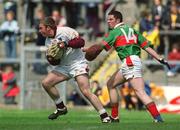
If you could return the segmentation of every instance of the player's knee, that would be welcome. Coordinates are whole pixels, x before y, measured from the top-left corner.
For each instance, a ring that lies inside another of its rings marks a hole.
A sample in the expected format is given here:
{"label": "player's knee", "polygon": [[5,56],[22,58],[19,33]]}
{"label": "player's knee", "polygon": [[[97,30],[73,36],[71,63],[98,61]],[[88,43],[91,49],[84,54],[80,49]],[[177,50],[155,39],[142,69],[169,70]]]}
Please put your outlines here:
{"label": "player's knee", "polygon": [[82,92],[85,97],[89,97],[91,93],[90,92],[88,89],[83,89]]}
{"label": "player's knee", "polygon": [[49,82],[48,81],[44,79],[44,81],[43,79],[41,83],[43,88],[46,89],[50,86]]}

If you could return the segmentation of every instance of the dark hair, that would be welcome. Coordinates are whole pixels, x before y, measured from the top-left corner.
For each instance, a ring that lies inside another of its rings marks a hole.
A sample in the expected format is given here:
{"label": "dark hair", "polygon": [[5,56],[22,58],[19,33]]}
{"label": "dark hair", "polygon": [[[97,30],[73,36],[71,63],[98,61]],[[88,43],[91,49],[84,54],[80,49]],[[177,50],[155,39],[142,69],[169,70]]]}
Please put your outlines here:
{"label": "dark hair", "polygon": [[48,26],[53,29],[56,29],[56,23],[52,17],[47,17],[44,19],[39,23],[46,25],[44,26]]}
{"label": "dark hair", "polygon": [[123,17],[121,12],[117,11],[113,11],[115,10],[112,11],[107,14],[109,15],[113,15],[116,19],[120,19],[120,23],[121,22],[123,21]]}

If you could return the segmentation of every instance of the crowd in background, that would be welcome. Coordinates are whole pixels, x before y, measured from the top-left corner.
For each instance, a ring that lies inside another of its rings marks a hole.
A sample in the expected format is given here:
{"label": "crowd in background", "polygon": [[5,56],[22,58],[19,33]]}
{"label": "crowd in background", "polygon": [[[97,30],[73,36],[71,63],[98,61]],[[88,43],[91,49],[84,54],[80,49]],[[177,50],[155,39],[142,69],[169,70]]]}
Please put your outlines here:
{"label": "crowd in background", "polygon": [[[28,4],[27,25],[30,28],[36,28],[38,32],[38,25],[39,20],[40,20],[47,16],[52,16],[56,21],[58,26],[68,26],[73,28],[77,28],[79,27],[87,29],[92,29],[91,36],[97,37],[103,35],[105,30],[101,30],[101,22],[104,21],[106,11],[111,4],[112,4],[112,0],[104,0],[102,3],[102,8],[99,8],[99,3],[93,2],[80,3],[76,3],[72,1],[65,0],[64,2],[58,2],[60,3],[42,1],[41,4],[34,2],[29,1]],[[149,9],[145,9],[140,12],[141,16],[137,18],[139,20],[135,21],[136,28],[151,40],[154,47],[157,49],[158,53],[163,54],[164,52],[164,46],[163,35],[159,35],[159,30],[180,30],[180,4],[179,0],[167,0],[166,4],[161,0],[154,0],[153,3]],[[14,44],[10,46],[10,41],[16,41],[14,36],[17,35],[19,30],[19,27],[17,21],[17,4],[11,0],[4,2],[4,8],[5,22],[1,21],[1,38],[6,42],[5,46],[7,46],[5,50],[9,49],[13,50],[11,55],[8,50],[6,56],[9,58],[13,58],[17,56],[14,47],[18,45]],[[176,44],[180,45],[178,35],[170,35],[170,51],[172,48],[172,44]],[[42,38],[39,38],[39,34],[37,34],[40,41],[37,41],[35,45],[40,46],[44,43]],[[143,0],[137,0],[137,7],[139,2],[143,3]],[[12,18],[12,25],[8,26],[9,22],[6,21],[11,21]],[[7,34],[13,36],[12,38],[7,38]],[[104,15],[100,17],[100,11]],[[7,39],[9,39],[9,44],[7,44]],[[85,11],[85,15],[83,12],[81,11]],[[2,32],[5,31],[5,33]]]}
{"label": "crowd in background", "polygon": [[[162,0],[154,0],[153,6],[152,7],[150,11],[145,10],[141,12],[141,19],[139,22],[139,30],[147,39],[151,41],[154,49],[156,49],[159,54],[164,54],[165,52],[165,46],[164,35],[160,35],[160,31],[165,31],[169,30],[174,31],[179,31],[180,29],[180,1],[178,0],[168,0],[166,4],[167,5],[164,5]],[[168,60],[180,60],[179,55],[180,57],[180,51],[178,46],[180,46],[180,40],[179,35],[175,34],[171,35],[169,35],[169,49]],[[175,76],[176,74],[180,69],[180,65],[172,65],[172,70],[170,70],[167,74],[167,76]],[[171,56],[172,54],[177,56]],[[176,52],[175,50],[174,46],[175,48],[176,46]]]}
{"label": "crowd in background", "polygon": [[[56,22],[58,26],[69,26],[73,28],[77,28],[80,27],[86,29],[92,29],[90,37],[98,37],[103,35],[105,30],[102,30],[100,27],[101,22],[105,20],[105,13],[108,8],[113,2],[110,0],[104,0],[102,4],[102,10],[100,10],[98,3],[94,2],[84,3],[76,3],[64,0],[66,1],[60,3],[48,2],[43,1],[40,6],[36,3],[29,1],[27,20],[29,24],[29,28],[34,28],[36,31],[35,46],[44,46],[45,42],[45,38],[38,32],[38,27],[40,20],[42,20],[47,16],[52,16]],[[167,3],[164,4],[162,0],[154,0],[152,6],[148,9],[143,10],[139,18],[134,22],[133,26],[142,33],[146,38],[152,42],[152,46],[156,49],[159,54],[164,54],[165,45],[163,40],[164,35],[160,35],[160,31],[169,30],[180,31],[180,0],[167,0]],[[4,57],[9,58],[17,58],[17,37],[21,35],[20,31],[21,29],[17,21],[17,4],[10,0],[5,2],[4,3],[4,16],[5,20],[1,21],[0,28],[0,36],[5,48],[5,53]],[[176,60],[180,61],[180,40],[179,35],[169,35],[170,47],[168,57],[169,60]],[[44,74],[48,71],[44,69],[46,65],[39,63],[33,63],[33,71],[39,74]],[[175,76],[178,71],[180,71],[180,65],[173,64],[171,70],[166,74],[169,76]],[[134,99],[132,102],[130,97],[125,98],[125,100],[129,100],[131,105],[129,106],[134,107],[133,102],[138,101]],[[40,59],[42,56],[41,52],[36,52],[35,57],[36,59]],[[82,8],[84,7],[86,13],[82,19]],[[95,93],[98,95],[102,94],[102,90],[101,92],[100,89]],[[103,17],[99,18],[99,12],[103,12]],[[108,106],[108,98],[103,103]],[[64,9],[64,17],[62,11],[62,6]],[[129,105],[126,104],[127,109]],[[144,1],[138,0],[143,3]],[[73,96],[70,98],[73,100]]]}

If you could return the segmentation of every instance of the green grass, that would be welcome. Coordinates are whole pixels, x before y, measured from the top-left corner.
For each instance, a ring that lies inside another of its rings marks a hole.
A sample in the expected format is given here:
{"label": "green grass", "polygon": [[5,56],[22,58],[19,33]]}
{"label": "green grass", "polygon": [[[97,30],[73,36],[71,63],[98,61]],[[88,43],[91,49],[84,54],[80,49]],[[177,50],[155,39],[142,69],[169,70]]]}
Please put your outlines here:
{"label": "green grass", "polygon": [[61,117],[56,120],[52,121],[47,119],[47,116],[53,111],[47,110],[22,110],[24,111],[18,110],[6,110],[2,109],[4,110],[0,110],[0,130],[180,130],[180,115],[170,114],[164,114],[162,115],[165,121],[165,123],[153,123],[151,118],[149,114],[145,111],[141,112],[137,111],[128,111],[122,110],[121,113],[121,119],[120,123],[102,124],[100,121],[98,114],[94,111],[71,109],[69,110],[67,115]]}

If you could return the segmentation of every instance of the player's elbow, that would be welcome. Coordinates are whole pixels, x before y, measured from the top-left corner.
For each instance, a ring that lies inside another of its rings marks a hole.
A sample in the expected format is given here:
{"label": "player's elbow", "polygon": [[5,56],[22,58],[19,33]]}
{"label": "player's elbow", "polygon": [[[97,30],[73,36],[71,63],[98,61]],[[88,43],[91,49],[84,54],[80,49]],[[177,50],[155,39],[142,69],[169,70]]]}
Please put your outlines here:
{"label": "player's elbow", "polygon": [[84,39],[80,37],[77,37],[73,39],[68,42],[68,46],[74,48],[79,48],[84,47],[85,43],[85,40]]}

